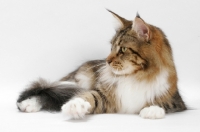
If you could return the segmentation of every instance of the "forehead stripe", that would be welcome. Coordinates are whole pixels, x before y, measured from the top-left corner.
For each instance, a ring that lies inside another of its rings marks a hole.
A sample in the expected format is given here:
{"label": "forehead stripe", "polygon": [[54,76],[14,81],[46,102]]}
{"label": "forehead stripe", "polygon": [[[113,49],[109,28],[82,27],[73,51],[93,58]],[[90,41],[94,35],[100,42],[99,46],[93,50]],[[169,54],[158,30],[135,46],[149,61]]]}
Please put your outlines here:
{"label": "forehead stripe", "polygon": [[131,26],[130,26],[125,29],[120,31],[120,32],[116,38],[115,37],[114,44],[120,45],[121,41],[122,41],[122,37],[131,29]]}

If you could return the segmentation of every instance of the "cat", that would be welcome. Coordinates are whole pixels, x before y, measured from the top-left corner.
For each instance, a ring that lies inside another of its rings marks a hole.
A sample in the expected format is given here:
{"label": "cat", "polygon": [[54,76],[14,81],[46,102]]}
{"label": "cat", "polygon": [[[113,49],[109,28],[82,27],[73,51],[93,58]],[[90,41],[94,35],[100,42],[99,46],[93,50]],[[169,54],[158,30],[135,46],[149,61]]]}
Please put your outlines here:
{"label": "cat", "polygon": [[118,113],[139,114],[142,118],[153,119],[157,119],[164,118],[166,113],[175,112],[179,112],[187,109],[185,104],[180,95],[177,86],[177,74],[174,63],[172,54],[172,50],[168,41],[168,40],[162,30],[157,27],[147,23],[137,14],[133,21],[128,20],[109,10],[108,10],[114,17],[117,21],[119,25],[116,29],[116,33],[111,41],[111,52],[106,59],[100,60],[94,60],[86,62],[77,69],[61,79],[57,82],[52,83],[48,82],[43,79],[34,82],[20,94],[17,103],[18,109],[23,112],[36,112],[41,110],[54,111],[61,111],[66,115],[73,118],[78,119],[84,118],[88,114],[111,113]]}

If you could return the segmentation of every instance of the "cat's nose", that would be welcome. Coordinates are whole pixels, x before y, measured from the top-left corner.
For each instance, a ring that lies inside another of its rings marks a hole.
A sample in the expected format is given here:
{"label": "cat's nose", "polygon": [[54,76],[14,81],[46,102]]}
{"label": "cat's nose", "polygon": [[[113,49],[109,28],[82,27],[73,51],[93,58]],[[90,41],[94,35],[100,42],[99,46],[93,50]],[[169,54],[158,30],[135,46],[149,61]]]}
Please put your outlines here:
{"label": "cat's nose", "polygon": [[106,60],[108,64],[112,63],[113,59],[113,57],[108,57]]}
{"label": "cat's nose", "polygon": [[114,59],[114,55],[111,53],[106,59],[106,60],[108,64],[112,63],[113,59]]}
{"label": "cat's nose", "polygon": [[107,63],[110,64],[112,61],[113,60],[107,59]]}

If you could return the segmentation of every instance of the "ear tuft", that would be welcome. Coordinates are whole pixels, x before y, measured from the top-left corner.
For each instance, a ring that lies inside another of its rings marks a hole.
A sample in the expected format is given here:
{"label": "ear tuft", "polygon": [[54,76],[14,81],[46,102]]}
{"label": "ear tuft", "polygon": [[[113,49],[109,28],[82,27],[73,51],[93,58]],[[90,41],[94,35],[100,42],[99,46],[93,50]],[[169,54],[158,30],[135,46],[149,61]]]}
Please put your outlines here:
{"label": "ear tuft", "polygon": [[141,18],[138,12],[137,12],[136,16],[137,18]]}
{"label": "ear tuft", "polygon": [[115,31],[117,31],[123,28],[124,26],[124,25],[121,19],[120,20],[121,17],[115,13],[110,10],[106,9],[113,15],[113,20],[112,21]]}
{"label": "ear tuft", "polygon": [[132,22],[125,19],[117,14],[107,9],[114,17],[115,18],[114,23],[116,32],[117,31],[125,27],[126,25],[131,23]]}

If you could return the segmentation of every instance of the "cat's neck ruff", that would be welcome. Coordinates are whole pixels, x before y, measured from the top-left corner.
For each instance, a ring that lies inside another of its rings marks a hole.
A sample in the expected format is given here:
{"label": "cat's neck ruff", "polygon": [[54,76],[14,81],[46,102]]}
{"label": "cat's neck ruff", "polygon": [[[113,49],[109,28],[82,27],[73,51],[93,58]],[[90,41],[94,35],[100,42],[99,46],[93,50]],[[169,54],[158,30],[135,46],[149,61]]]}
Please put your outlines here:
{"label": "cat's neck ruff", "polygon": [[[149,103],[155,104],[154,103],[154,99],[160,97],[166,93],[169,89],[168,76],[168,72],[166,69],[162,69],[152,81],[142,80],[138,81],[134,75],[129,75],[120,76],[113,74],[109,67],[105,67],[101,74],[100,81],[102,83],[106,83],[109,89],[110,88],[115,88],[117,103],[119,105],[119,109],[118,112],[121,113],[137,113],[144,107]],[[115,87],[112,86],[116,85],[115,86]]]}

